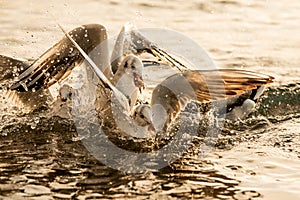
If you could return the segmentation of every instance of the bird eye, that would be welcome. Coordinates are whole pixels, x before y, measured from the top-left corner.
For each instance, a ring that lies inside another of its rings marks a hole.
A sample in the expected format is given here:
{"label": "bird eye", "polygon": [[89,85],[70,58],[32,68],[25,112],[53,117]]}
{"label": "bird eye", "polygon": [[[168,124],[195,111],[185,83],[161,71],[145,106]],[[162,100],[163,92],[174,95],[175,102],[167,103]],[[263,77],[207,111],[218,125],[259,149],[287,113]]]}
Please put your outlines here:
{"label": "bird eye", "polygon": [[131,66],[131,67],[134,71],[136,68],[135,66]]}
{"label": "bird eye", "polygon": [[140,116],[143,120],[145,117],[142,113]]}

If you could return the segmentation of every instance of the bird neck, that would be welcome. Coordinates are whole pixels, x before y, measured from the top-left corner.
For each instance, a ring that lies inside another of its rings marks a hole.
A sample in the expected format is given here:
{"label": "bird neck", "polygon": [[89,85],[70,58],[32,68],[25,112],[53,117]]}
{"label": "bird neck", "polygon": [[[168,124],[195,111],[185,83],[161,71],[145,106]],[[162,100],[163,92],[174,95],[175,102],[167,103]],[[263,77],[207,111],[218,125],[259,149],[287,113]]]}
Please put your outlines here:
{"label": "bird neck", "polygon": [[125,95],[129,100],[130,107],[131,107],[135,104],[137,96],[137,88],[134,83],[134,78],[131,74],[127,73],[122,73],[124,74],[116,74],[114,77],[112,82],[119,91]]}

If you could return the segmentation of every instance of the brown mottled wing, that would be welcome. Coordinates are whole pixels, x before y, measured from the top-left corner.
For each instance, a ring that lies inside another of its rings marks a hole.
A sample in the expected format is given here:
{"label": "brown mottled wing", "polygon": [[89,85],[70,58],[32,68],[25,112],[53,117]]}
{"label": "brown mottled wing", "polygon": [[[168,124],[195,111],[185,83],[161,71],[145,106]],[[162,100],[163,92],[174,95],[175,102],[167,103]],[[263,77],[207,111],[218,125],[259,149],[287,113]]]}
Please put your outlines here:
{"label": "brown mottled wing", "polygon": [[[31,66],[21,73],[18,77],[14,78],[7,87],[8,89],[20,91],[28,90],[32,88],[38,89],[44,87],[48,87],[53,84],[57,81],[61,80],[66,77],[74,67],[78,65],[84,60],[80,53],[65,35],[60,41],[47,51],[32,64]],[[89,53],[96,47],[104,40],[106,39],[106,32],[103,26],[96,24],[88,24],[74,29],[69,33],[73,39],[77,42],[86,53]]]}
{"label": "brown mottled wing", "polygon": [[40,57],[28,68],[24,71],[17,77],[8,85],[8,89],[20,91],[29,90],[32,88],[38,89],[43,87],[47,87],[51,81],[51,79],[59,80],[63,75],[63,74],[67,72],[70,67],[74,66],[75,60],[80,61],[84,60],[80,56],[76,49],[71,45],[67,39],[63,38],[60,42],[55,45]]}
{"label": "brown mottled wing", "polygon": [[201,70],[186,71],[183,75],[185,79],[189,82],[195,93],[196,98],[200,102],[208,102],[217,100],[221,100],[225,98],[230,98],[236,95],[244,94],[246,92],[255,89],[260,86],[273,82],[274,78],[271,76],[266,75],[249,71],[233,69],[220,69],[218,70],[207,70],[199,71]]}
{"label": "brown mottled wing", "polygon": [[172,110],[176,107],[178,112],[179,107],[183,107],[188,101],[195,100],[201,102],[208,102],[221,100],[245,93],[263,85],[273,82],[273,77],[266,75],[243,70],[229,69],[220,69],[218,70],[190,70],[186,71],[182,74],[176,74],[171,76],[166,79],[155,88],[152,95],[152,100],[151,104],[160,104]]}

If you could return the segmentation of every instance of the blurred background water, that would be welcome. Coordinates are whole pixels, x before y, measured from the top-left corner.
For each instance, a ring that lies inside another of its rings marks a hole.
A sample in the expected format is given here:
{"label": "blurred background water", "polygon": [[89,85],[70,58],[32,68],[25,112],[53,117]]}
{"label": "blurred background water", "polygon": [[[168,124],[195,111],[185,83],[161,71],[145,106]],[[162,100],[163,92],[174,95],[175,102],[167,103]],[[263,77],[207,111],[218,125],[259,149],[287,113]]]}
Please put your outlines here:
{"label": "blurred background water", "polygon": [[57,26],[57,22],[69,30],[86,23],[100,23],[106,27],[110,36],[115,36],[125,22],[130,21],[140,28],[168,28],[182,33],[193,39],[209,53],[219,68],[238,68],[247,69],[275,76],[276,82],[268,92],[269,98],[262,102],[267,104],[277,102],[276,106],[267,110],[261,117],[229,125],[227,134],[223,134],[220,145],[206,156],[185,156],[179,161],[164,169],[143,174],[125,174],[105,166],[93,158],[84,148],[79,141],[72,140],[75,131],[73,126],[62,120],[40,118],[38,115],[13,117],[13,113],[1,114],[1,128],[0,156],[0,199],[20,199],[25,198],[34,199],[75,198],[79,199],[108,198],[156,199],[161,198],[249,199],[299,199],[300,193],[300,134],[299,105],[300,45],[300,1],[290,0],[269,1],[253,0],[242,1],[232,0],[217,0],[209,1],[195,0],[187,1],[171,0],[157,0],[153,1],[133,0],[126,1],[116,0],[84,0],[62,1],[55,0],[45,1],[16,1],[0,0],[0,54],[32,61],[57,42],[64,35]]}

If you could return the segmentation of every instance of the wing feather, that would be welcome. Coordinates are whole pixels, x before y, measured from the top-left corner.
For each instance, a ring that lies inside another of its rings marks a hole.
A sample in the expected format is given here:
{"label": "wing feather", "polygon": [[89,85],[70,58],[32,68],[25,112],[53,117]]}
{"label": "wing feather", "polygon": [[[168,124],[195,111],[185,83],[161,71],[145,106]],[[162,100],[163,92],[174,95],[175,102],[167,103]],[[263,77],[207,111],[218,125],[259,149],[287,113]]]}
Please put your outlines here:
{"label": "wing feather", "polygon": [[167,128],[169,123],[175,118],[177,114],[188,102],[192,100],[205,103],[216,101],[221,101],[227,99],[231,99],[240,95],[251,92],[259,87],[273,82],[274,78],[271,76],[266,75],[243,70],[231,69],[221,69],[217,70],[188,70],[181,74],[175,74],[167,78],[153,90],[151,105],[159,104],[163,106],[167,113],[167,119],[164,126]]}
{"label": "wing feather", "polygon": [[244,94],[246,92],[250,90],[256,89],[260,86],[268,84],[273,82],[274,78],[271,76],[244,70],[232,69],[221,69],[217,70],[194,70],[186,71],[183,75],[187,82],[191,85],[195,92],[197,100],[200,102],[208,102],[217,100],[221,100],[226,98],[230,98],[236,95]]}
{"label": "wing feather", "polygon": [[[29,90],[33,88],[38,89],[43,87],[47,87],[54,83],[62,78],[65,78],[64,74],[69,71],[84,60],[81,54],[68,38],[65,35],[60,41],[47,51],[28,67],[20,73],[20,75],[9,81],[7,87],[8,89],[20,91]],[[89,24],[74,29],[69,33],[74,40],[81,46],[86,53],[89,53],[96,47],[104,40],[106,39],[106,33],[104,27],[100,25],[96,24]],[[54,77],[55,81],[52,81]]]}

